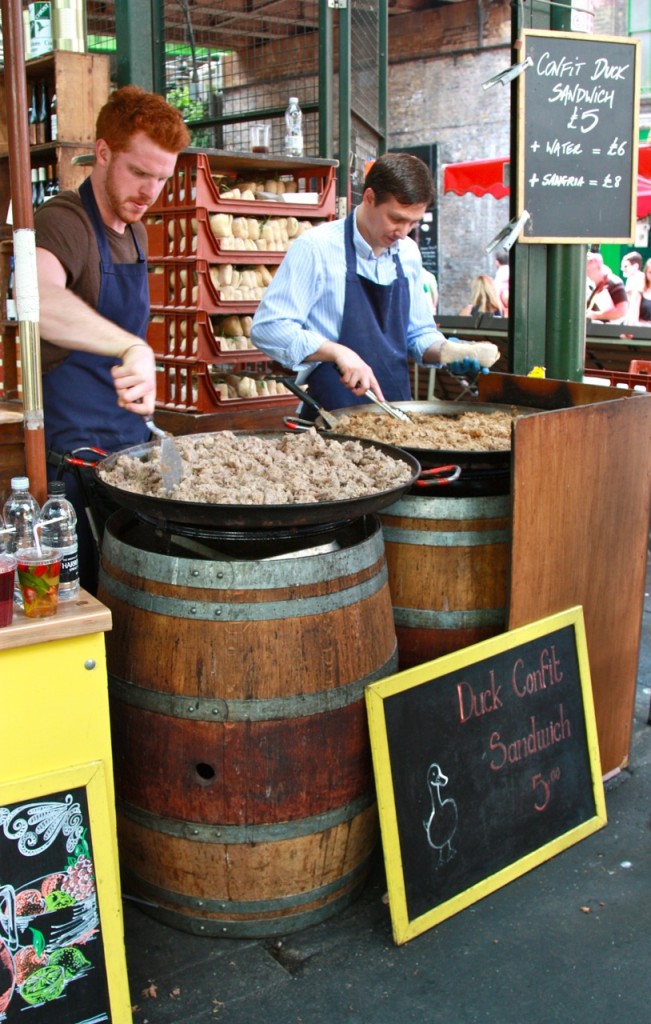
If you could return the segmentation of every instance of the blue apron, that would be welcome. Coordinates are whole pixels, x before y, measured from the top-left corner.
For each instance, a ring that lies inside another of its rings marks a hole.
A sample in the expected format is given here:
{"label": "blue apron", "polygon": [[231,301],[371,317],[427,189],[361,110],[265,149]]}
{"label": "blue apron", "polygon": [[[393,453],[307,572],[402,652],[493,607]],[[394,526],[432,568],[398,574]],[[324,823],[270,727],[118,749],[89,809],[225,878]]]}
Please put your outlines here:
{"label": "blue apron", "polygon": [[[404,274],[398,255],[393,256],[397,277],[390,285],[382,285],[358,274],[353,237],[353,212],[347,217],[344,232],[346,260],[346,279],[344,309],[339,342],[358,353],[372,369],[387,401],[411,400],[411,391],[408,362],[407,337],[410,304],[409,283]],[[365,397],[356,395],[341,383],[338,371],[333,363],[319,363],[307,380],[309,394],[328,410],[369,402]],[[300,414],[310,417],[305,405]]]}
{"label": "blue apron", "polygon": [[[46,443],[48,448],[48,479],[61,478],[65,468],[59,456],[80,447],[93,446],[110,452],[146,441],[151,435],[142,417],[119,407],[110,368],[121,360],[72,350],[60,365],[44,376],[43,387]],[[130,225],[138,262],[131,264],[113,264],[106,232],[88,179],[80,186],[79,193],[97,239],[100,262],[100,286],[96,312],[142,339],[146,338],[150,310],[147,262]],[[76,510],[81,586],[92,594],[96,594],[100,544],[106,518],[114,511],[96,483],[92,469],[65,473],[66,493]],[[92,509],[95,537],[85,510]]]}
{"label": "blue apron", "polygon": [[[121,362],[118,358],[95,355],[87,352],[70,351],[62,363],[43,377],[43,389],[46,445],[60,454],[78,447],[91,445],[111,452],[147,440],[149,432],[141,417],[118,406],[111,368]],[[147,262],[130,225],[138,261],[131,264],[113,264],[105,229],[94,196],[90,180],[86,179],[79,190],[83,205],[94,229],[100,256],[100,287],[96,312],[133,334],[145,339],[150,312]]]}

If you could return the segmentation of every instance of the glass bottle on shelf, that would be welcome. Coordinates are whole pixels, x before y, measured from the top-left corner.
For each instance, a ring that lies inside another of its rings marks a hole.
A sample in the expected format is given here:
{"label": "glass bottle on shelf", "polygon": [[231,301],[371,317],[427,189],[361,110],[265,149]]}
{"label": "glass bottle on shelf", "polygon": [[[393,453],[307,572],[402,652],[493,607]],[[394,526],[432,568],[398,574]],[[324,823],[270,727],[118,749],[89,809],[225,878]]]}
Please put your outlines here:
{"label": "glass bottle on shelf", "polygon": [[50,126],[50,141],[55,142],[58,137],[57,101],[56,93],[54,90],[49,104]]}
{"label": "glass bottle on shelf", "polygon": [[49,139],[49,110],[47,85],[46,81],[41,81],[39,88],[36,128],[36,143],[41,144],[46,143]]}
{"label": "glass bottle on shelf", "polygon": [[38,168],[37,175],[37,206],[40,206],[44,202],[45,198],[46,176],[46,168],[42,166]]}
{"label": "glass bottle on shelf", "polygon": [[48,164],[45,185],[45,198],[46,200],[57,194],[59,187],[58,181],[55,174],[55,168]]}
{"label": "glass bottle on shelf", "polygon": [[31,191],[32,203],[34,210],[38,205],[38,170],[35,168],[31,168]]}
{"label": "glass bottle on shelf", "polygon": [[30,102],[28,112],[28,134],[30,146],[36,144],[36,127],[38,115],[38,107],[36,83],[31,83]]}

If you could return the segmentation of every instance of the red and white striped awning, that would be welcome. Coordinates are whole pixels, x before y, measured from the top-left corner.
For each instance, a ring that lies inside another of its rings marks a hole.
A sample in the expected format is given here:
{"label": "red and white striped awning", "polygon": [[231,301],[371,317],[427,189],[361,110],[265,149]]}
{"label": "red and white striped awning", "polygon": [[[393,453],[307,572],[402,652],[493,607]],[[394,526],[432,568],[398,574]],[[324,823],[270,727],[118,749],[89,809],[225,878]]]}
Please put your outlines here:
{"label": "red and white striped awning", "polygon": [[[473,194],[479,197],[490,195],[499,200],[509,194],[509,157],[469,161],[445,165],[443,171],[443,193],[454,193],[458,195]],[[651,145],[639,146],[638,154],[637,217],[642,218],[651,213]]]}

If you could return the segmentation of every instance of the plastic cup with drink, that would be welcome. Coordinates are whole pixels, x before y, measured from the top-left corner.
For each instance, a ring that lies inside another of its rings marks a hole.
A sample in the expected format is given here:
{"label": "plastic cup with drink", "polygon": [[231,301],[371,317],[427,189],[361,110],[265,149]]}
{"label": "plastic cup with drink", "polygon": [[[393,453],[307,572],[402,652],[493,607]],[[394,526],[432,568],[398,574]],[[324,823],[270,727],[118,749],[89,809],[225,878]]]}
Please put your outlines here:
{"label": "plastic cup with drink", "polygon": [[270,125],[261,123],[253,123],[249,125],[250,148],[252,153],[268,153],[270,148]]}
{"label": "plastic cup with drink", "polygon": [[16,558],[8,553],[4,552],[0,554],[0,628],[11,625],[13,618],[13,611],[14,585],[16,565]]}
{"label": "plastic cup with drink", "polygon": [[[18,577],[24,604],[25,616],[32,618],[40,618],[55,615],[57,610],[61,559],[59,550],[42,544],[40,540],[40,532],[44,525],[39,523],[33,528],[34,546],[16,551]],[[51,524],[59,519],[49,521]]]}

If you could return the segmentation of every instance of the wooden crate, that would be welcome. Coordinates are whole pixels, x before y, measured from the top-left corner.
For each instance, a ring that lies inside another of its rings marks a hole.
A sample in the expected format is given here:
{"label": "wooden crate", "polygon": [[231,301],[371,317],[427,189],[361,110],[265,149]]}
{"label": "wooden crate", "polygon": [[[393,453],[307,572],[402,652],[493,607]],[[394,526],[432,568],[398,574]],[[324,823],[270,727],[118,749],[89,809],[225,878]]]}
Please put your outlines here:
{"label": "wooden crate", "polygon": [[31,82],[46,80],[50,83],[49,96],[52,88],[56,89],[57,105],[58,143],[88,144],[94,153],[94,148],[97,113],[109,97],[110,85],[110,57],[101,55],[58,50],[27,61],[25,66],[28,88]]}

